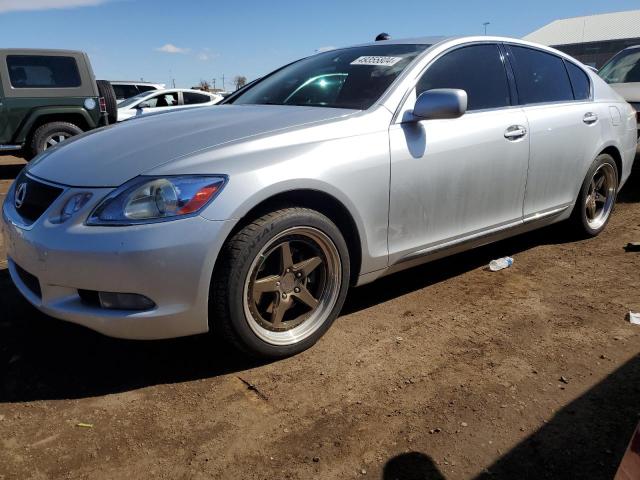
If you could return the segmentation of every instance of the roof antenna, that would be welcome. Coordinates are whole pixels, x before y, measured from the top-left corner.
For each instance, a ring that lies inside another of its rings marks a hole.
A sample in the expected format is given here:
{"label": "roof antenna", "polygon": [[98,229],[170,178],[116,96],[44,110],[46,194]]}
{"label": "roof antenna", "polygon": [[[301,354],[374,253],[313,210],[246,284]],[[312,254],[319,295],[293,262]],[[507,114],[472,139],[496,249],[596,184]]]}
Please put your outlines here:
{"label": "roof antenna", "polygon": [[387,33],[383,32],[376,36],[375,41],[381,41],[390,40],[391,38],[391,36]]}

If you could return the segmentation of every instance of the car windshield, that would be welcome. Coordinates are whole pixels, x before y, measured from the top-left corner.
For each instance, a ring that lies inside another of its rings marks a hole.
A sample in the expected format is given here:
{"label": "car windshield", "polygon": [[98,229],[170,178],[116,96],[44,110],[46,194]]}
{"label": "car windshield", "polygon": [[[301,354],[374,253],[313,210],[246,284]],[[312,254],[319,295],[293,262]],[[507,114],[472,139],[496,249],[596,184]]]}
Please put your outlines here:
{"label": "car windshield", "polygon": [[312,106],[365,110],[374,104],[407,66],[423,51],[430,46],[423,44],[392,44],[356,47],[325,52],[300,60],[273,73],[241,93],[229,103],[236,104],[258,104]]}
{"label": "car windshield", "polygon": [[626,50],[613,57],[598,73],[608,84],[619,83],[640,82],[640,48],[636,49]]}
{"label": "car windshield", "polygon": [[[119,104],[118,103],[118,108],[125,108],[130,106],[134,104],[142,99],[151,95],[152,93],[148,91],[141,93],[127,99]],[[155,93],[157,92],[152,92]]]}

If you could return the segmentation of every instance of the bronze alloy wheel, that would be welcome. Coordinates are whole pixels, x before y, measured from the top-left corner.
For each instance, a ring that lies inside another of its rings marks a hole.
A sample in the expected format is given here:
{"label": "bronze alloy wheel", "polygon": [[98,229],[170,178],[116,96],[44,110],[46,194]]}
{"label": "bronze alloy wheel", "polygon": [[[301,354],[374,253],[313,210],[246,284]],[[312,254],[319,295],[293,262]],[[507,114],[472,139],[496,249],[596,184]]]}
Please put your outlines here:
{"label": "bronze alloy wheel", "polygon": [[272,345],[290,345],[300,342],[314,333],[327,319],[331,313],[340,293],[341,281],[341,264],[338,250],[332,240],[321,231],[315,228],[302,226],[287,229],[268,242],[261,250],[252,263],[245,282],[243,297],[245,315],[252,331],[262,340]]}
{"label": "bronze alloy wheel", "polygon": [[617,184],[617,175],[612,165],[608,163],[602,163],[595,171],[592,177],[585,200],[585,209],[587,224],[594,230],[600,229],[606,222],[612,210],[615,203]]}

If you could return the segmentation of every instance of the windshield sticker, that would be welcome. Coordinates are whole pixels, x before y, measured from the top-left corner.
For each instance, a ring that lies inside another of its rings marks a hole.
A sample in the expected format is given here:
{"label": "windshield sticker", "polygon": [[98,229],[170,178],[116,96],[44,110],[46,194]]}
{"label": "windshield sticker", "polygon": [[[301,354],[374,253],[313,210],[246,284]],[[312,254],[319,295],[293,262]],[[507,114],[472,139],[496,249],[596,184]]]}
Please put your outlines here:
{"label": "windshield sticker", "polygon": [[402,59],[401,57],[379,56],[362,56],[351,62],[351,65],[356,65],[379,66],[387,66],[389,67],[394,65]]}

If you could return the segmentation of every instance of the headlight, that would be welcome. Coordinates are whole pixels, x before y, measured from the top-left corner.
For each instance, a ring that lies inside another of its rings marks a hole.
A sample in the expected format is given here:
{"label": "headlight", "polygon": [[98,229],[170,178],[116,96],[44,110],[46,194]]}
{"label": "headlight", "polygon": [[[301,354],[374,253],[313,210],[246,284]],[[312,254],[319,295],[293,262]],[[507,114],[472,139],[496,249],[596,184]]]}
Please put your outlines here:
{"label": "headlight", "polygon": [[87,225],[128,225],[150,223],[169,220],[196,214],[212,201],[226,183],[227,178],[219,175],[215,176],[186,175],[171,177],[153,177],[143,176],[135,178],[121,186],[105,198],[94,210],[87,221]]}

